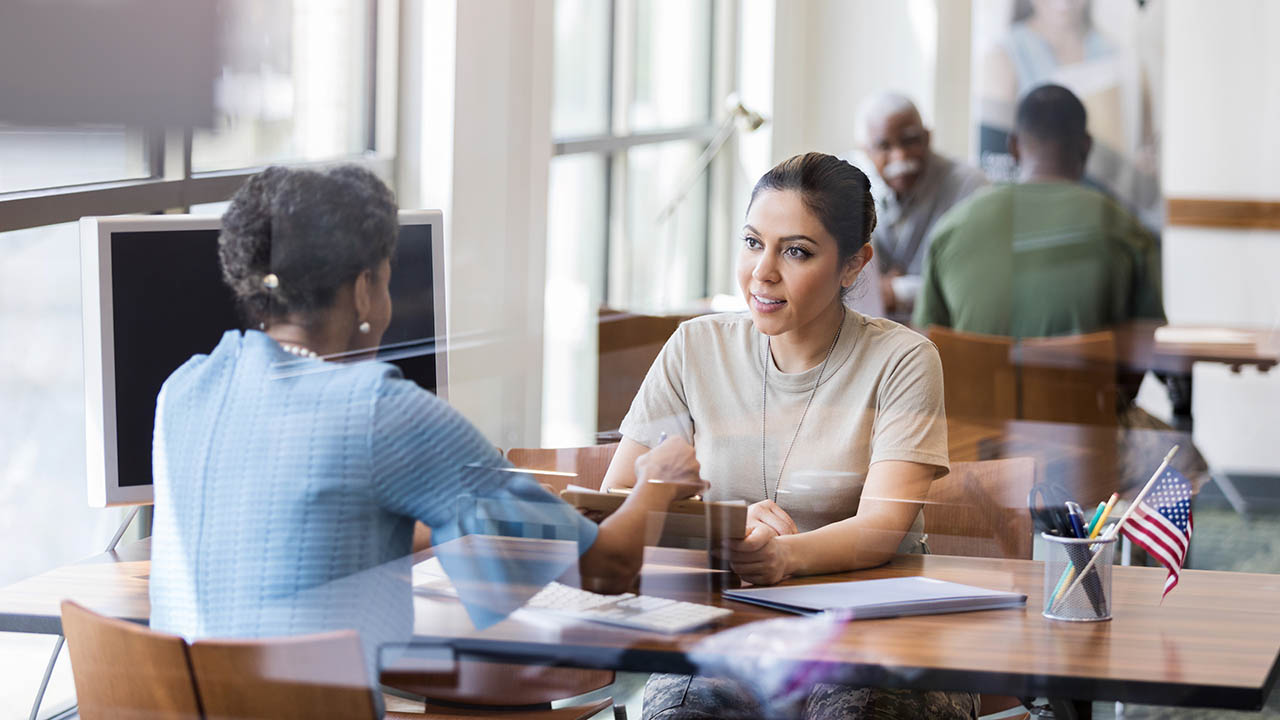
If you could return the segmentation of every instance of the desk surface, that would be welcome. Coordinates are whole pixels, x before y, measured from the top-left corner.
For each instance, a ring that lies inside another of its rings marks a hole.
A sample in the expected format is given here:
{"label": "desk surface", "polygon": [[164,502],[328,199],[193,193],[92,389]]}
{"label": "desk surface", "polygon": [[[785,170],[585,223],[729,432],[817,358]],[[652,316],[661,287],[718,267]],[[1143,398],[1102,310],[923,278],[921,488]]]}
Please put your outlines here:
{"label": "desk surface", "polygon": [[1166,323],[1152,320],[1134,320],[1115,327],[1118,356],[1123,364],[1132,369],[1189,374],[1193,362],[1211,362],[1229,364],[1235,369],[1248,364],[1266,370],[1280,362],[1280,347],[1273,333],[1261,328],[1235,330],[1253,336],[1253,344],[1178,343],[1156,342],[1154,336],[1155,330]]}
{"label": "desk surface", "polygon": [[[796,659],[826,663],[846,682],[923,688],[964,689],[1010,694],[1247,709],[1260,708],[1275,682],[1280,640],[1280,576],[1187,570],[1176,590],[1161,604],[1162,568],[1114,567],[1114,621],[1102,623],[1051,622],[1040,615],[1044,569],[1039,562],[936,556],[899,556],[885,567],[802,580],[815,582],[919,575],[1026,593],[1027,608],[854,622],[829,647]],[[463,654],[642,671],[693,671],[687,653],[715,630],[788,615],[720,598],[718,587],[727,575],[702,569],[706,555],[690,551],[650,549],[641,582],[641,592],[731,607],[735,615],[711,629],[672,637],[589,624],[532,621],[519,615],[477,633],[456,599],[415,595],[415,636],[423,644],[444,643]],[[142,621],[148,616],[147,585],[149,543],[144,541],[0,589],[0,631],[59,632],[58,603],[68,597],[106,614]]]}

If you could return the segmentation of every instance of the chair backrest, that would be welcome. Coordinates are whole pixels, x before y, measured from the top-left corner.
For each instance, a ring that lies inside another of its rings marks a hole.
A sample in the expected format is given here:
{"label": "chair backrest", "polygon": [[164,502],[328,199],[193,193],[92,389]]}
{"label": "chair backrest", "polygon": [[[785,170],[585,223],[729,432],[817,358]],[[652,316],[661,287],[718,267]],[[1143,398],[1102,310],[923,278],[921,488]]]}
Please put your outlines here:
{"label": "chair backrest", "polygon": [[207,716],[210,720],[235,719],[319,720],[324,719],[374,720],[376,716],[374,699],[357,633],[352,630],[314,635],[248,640],[209,639],[192,642],[189,647],[192,671]]}
{"label": "chair backrest", "polygon": [[620,444],[612,443],[603,445],[569,448],[512,448],[507,451],[507,459],[517,468],[564,473],[573,473],[573,476],[534,474],[534,479],[562,491],[570,484],[595,489],[599,489],[614,454]]}
{"label": "chair backrest", "polygon": [[202,714],[188,659],[186,644],[181,637],[152,631],[141,625],[102,616],[70,600],[61,603],[62,626],[72,665],[80,717],[84,719],[134,717],[158,720],[199,719]]}
{"label": "chair backrest", "polygon": [[1027,457],[972,462],[953,462],[951,472],[946,476],[933,482],[924,507],[924,523],[930,551],[936,554],[1018,559],[1031,559],[1033,539],[1031,518],[1027,506],[1028,495],[1035,480],[1035,460]]}
{"label": "chair backrest", "polygon": [[927,332],[928,337],[937,346],[943,367],[946,414],[950,417],[1002,421],[1017,418],[1017,377],[1012,361],[1013,341],[1009,338],[956,331],[932,325]]}
{"label": "chair backrest", "polygon": [[667,340],[688,316],[657,316],[639,315],[602,308],[599,316],[598,339],[598,366],[597,431],[616,430],[627,412],[649,369]]}
{"label": "chair backrest", "polygon": [[1117,424],[1117,353],[1115,337],[1109,330],[1090,334],[1045,338],[1025,339],[1019,344],[1017,352],[1020,375],[1020,418],[1030,420],[1107,425]]}

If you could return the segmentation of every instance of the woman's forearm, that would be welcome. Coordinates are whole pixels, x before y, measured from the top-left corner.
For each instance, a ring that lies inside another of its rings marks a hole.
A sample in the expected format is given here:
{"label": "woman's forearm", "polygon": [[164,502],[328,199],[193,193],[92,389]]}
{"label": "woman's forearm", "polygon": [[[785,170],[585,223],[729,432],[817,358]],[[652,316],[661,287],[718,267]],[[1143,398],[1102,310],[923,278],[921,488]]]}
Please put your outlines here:
{"label": "woman's forearm", "polygon": [[778,537],[777,541],[787,549],[787,576],[799,576],[833,573],[878,566],[888,561],[896,552],[905,534],[899,527],[880,525],[866,518],[856,516],[812,531]]}
{"label": "woman's forearm", "polygon": [[882,461],[871,465],[863,491],[857,515],[812,531],[776,538],[787,548],[787,575],[810,575],[853,570],[881,565],[893,556],[918,515],[936,472],[933,466],[907,461]]}
{"label": "woman's forearm", "polygon": [[634,467],[637,459],[649,451],[648,448],[624,436],[615,452],[602,482],[601,489],[606,490],[613,488],[630,488],[636,485],[636,477]]}
{"label": "woman's forearm", "polygon": [[580,557],[579,566],[583,587],[589,590],[610,594],[625,592],[629,589],[642,564],[646,538],[651,534],[655,537],[660,533],[662,519],[675,495],[667,485],[644,483],[629,495],[623,505],[600,524],[597,537],[591,548]]}

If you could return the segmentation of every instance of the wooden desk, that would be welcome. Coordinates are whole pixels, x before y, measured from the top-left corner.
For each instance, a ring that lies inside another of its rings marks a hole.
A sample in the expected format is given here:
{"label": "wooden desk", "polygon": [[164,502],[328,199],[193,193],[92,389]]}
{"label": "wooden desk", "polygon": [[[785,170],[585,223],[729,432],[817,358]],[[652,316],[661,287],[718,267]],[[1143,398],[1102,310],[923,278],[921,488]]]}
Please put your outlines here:
{"label": "wooden desk", "polygon": [[[919,575],[1026,593],[1030,599],[1023,609],[853,622],[837,641],[815,653],[793,655],[791,659],[825,663],[845,683],[919,688],[964,689],[1002,694],[1258,710],[1275,684],[1280,650],[1280,576],[1184,570],[1180,586],[1161,604],[1163,568],[1114,567],[1114,621],[1103,623],[1054,622],[1041,617],[1043,570],[1040,562],[935,556],[900,556],[882,568],[802,580],[817,582]],[[730,607],[735,615],[713,628],[677,636],[656,635],[593,624],[568,624],[514,616],[483,631],[475,631],[457,600],[436,596],[415,596],[415,643],[451,646],[460,656],[640,671],[697,672],[688,655],[697,643],[720,629],[789,615],[719,597],[729,575],[703,569],[705,555],[691,551],[651,548],[641,580],[640,592]],[[69,597],[99,612],[143,622],[148,614],[146,589],[149,543],[143,540],[111,555],[98,556],[0,589],[0,631],[59,632],[58,602]]]}
{"label": "wooden desk", "polygon": [[1134,320],[1113,328],[1116,336],[1118,356],[1122,365],[1130,369],[1183,374],[1189,374],[1194,362],[1212,362],[1230,365],[1235,371],[1246,365],[1255,366],[1264,371],[1280,363],[1280,344],[1274,333],[1260,328],[1239,330],[1254,337],[1253,345],[1197,343],[1157,343],[1154,337],[1155,330],[1166,323],[1153,320]]}
{"label": "wooden desk", "polygon": [[99,554],[73,564],[53,569],[0,589],[0,632],[21,632],[56,635],[61,633],[60,604],[63,599],[72,599],[97,612],[113,617],[146,623],[150,615],[148,584],[150,568],[150,538],[120,546],[113,552]]}
{"label": "wooden desk", "polygon": [[[854,622],[834,644],[816,653],[794,655],[791,660],[826,663],[845,683],[930,689],[964,689],[1011,695],[1247,709],[1261,708],[1275,682],[1280,650],[1280,576],[1187,570],[1178,589],[1160,605],[1164,569],[1137,567],[1114,567],[1114,621],[1105,623],[1068,623],[1047,620],[1041,616],[1043,568],[1040,562],[935,556],[900,556],[883,568],[798,580],[791,583],[855,580],[918,575],[1025,593],[1030,597],[1025,609]],[[704,562],[699,555],[677,550],[662,550],[649,555],[640,592],[734,608],[734,616],[712,629],[671,637],[586,625],[551,626],[510,619],[478,633],[469,629],[454,600],[419,598],[416,641],[446,645],[465,655],[520,661],[601,667],[647,672],[698,672],[688,656],[699,642],[720,629],[786,616],[768,609],[721,599],[718,586],[724,576],[686,569]]]}

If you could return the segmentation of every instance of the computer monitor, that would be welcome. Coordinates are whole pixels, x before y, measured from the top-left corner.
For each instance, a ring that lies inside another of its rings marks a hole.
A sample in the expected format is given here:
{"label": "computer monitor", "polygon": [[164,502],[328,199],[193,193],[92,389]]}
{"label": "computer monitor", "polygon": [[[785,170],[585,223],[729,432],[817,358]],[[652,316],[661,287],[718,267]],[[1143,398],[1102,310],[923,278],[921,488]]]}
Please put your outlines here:
{"label": "computer monitor", "polygon": [[[165,379],[192,355],[211,352],[226,330],[244,327],[232,294],[222,281],[217,246],[221,218],[179,215],[83,217],[80,227],[85,378],[88,500],[93,508],[152,502],[152,439],[157,395]],[[394,313],[377,356],[400,367],[405,377],[447,400],[447,369],[442,214],[438,211],[401,211],[399,236],[390,287]]]}

